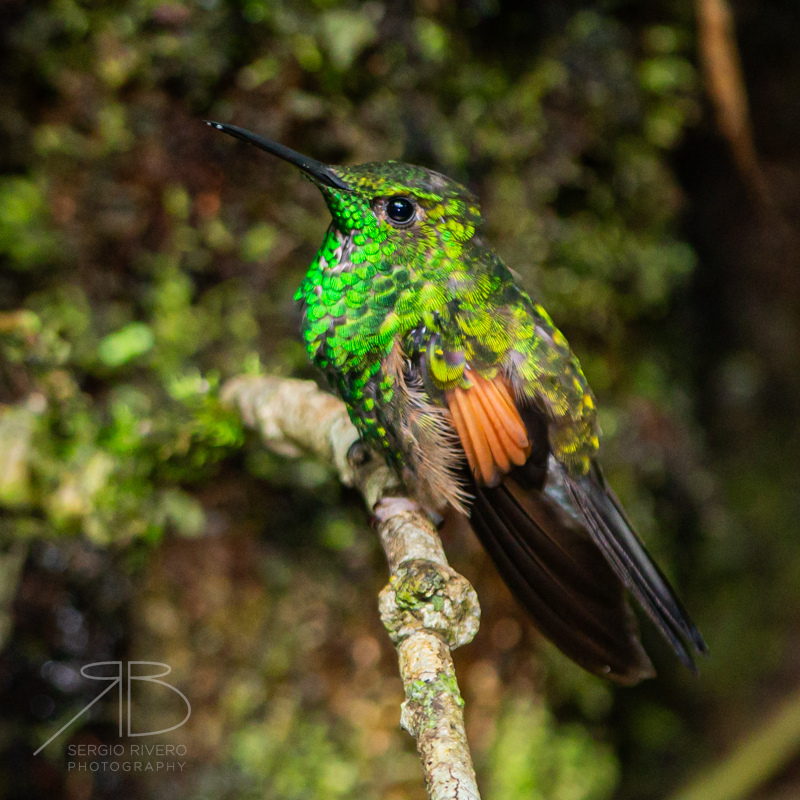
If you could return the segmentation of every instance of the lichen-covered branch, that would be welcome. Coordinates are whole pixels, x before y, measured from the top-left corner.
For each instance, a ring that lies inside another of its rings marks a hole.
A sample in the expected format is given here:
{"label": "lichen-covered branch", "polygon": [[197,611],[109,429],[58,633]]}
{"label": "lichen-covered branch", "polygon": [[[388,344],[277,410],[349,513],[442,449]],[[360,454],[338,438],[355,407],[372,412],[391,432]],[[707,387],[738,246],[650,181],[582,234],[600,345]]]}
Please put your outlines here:
{"label": "lichen-covered branch", "polygon": [[343,483],[358,488],[376,517],[378,532],[389,563],[391,583],[380,593],[380,617],[397,647],[400,670],[406,695],[400,722],[416,739],[430,800],[472,800],[479,797],[464,727],[463,707],[450,650],[472,640],[478,629],[480,612],[475,591],[466,580],[449,567],[435,527],[428,515],[403,495],[392,471],[360,445],[357,433],[341,401],[317,388],[313,382],[265,377],[240,377],[226,384],[223,397],[237,406],[246,424],[258,430],[268,448],[290,457],[307,452],[336,468]]}

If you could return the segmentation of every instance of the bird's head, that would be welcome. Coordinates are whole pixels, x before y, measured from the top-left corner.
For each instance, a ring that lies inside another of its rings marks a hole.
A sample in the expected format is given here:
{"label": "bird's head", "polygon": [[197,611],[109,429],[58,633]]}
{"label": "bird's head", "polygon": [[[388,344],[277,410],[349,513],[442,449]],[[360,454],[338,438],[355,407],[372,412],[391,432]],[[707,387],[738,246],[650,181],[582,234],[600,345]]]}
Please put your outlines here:
{"label": "bird's head", "polygon": [[428,258],[441,254],[450,259],[458,258],[464,243],[471,239],[482,223],[477,199],[463,186],[441,174],[425,168],[393,161],[368,163],[347,167],[327,165],[296,152],[280,144],[237,127],[209,121],[210,126],[256,146],[300,168],[320,189],[331,212],[335,226],[368,258],[397,251],[404,252],[413,257]]}

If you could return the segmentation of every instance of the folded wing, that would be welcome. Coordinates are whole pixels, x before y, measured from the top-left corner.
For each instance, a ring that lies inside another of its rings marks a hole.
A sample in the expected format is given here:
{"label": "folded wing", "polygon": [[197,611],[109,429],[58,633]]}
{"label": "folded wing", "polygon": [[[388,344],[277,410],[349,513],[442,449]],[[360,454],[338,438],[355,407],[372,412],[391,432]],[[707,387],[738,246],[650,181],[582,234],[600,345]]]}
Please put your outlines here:
{"label": "folded wing", "polygon": [[596,465],[587,475],[573,475],[550,454],[547,420],[537,408],[518,406],[502,376],[489,380],[470,369],[470,387],[450,389],[445,396],[457,432],[467,458],[475,496],[470,512],[473,528],[515,597],[529,611],[543,634],[567,655],[588,671],[630,685],[655,673],[639,641],[637,622],[626,601],[625,588],[633,594],[687,667],[695,668],[686,640],[696,652],[705,653],[705,644],[663,574],[653,562]]}

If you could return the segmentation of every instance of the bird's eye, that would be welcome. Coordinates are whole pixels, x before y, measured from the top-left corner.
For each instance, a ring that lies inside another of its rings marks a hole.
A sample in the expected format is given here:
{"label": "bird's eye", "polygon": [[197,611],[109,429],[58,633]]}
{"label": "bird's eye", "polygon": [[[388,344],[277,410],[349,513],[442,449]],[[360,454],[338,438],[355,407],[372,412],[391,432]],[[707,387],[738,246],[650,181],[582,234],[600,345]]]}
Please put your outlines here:
{"label": "bird's eye", "polygon": [[408,223],[413,217],[415,213],[415,208],[413,203],[406,198],[397,196],[388,199],[386,206],[386,215],[394,222],[400,224]]}

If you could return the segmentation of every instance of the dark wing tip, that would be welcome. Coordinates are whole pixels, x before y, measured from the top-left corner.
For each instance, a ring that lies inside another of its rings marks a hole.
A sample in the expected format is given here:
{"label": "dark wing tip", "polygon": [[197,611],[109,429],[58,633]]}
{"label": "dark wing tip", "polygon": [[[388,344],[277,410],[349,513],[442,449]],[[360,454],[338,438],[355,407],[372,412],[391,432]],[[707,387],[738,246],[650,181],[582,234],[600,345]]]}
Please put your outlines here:
{"label": "dark wing tip", "polygon": [[695,626],[693,626],[693,630],[692,643],[695,650],[698,654],[704,657],[709,658],[710,652],[708,647],[702,636]]}
{"label": "dark wing tip", "polygon": [[560,479],[564,481],[575,508],[579,511],[592,538],[603,552],[608,562],[667,640],[680,660],[695,676],[699,672],[686,643],[699,655],[708,656],[708,649],[701,635],[668,580],[649,554],[629,520],[618,499],[606,482],[599,467],[595,464],[593,470],[586,476],[572,477],[559,465]]}
{"label": "dark wing tip", "polygon": [[567,656],[589,672],[628,687],[655,675],[655,671],[638,638],[638,623],[627,603],[623,585],[607,563],[600,550],[579,525],[560,510],[552,500],[537,490],[526,491],[509,478],[498,488],[485,487],[477,491],[471,514],[472,526],[512,593],[533,618],[542,634]]}

